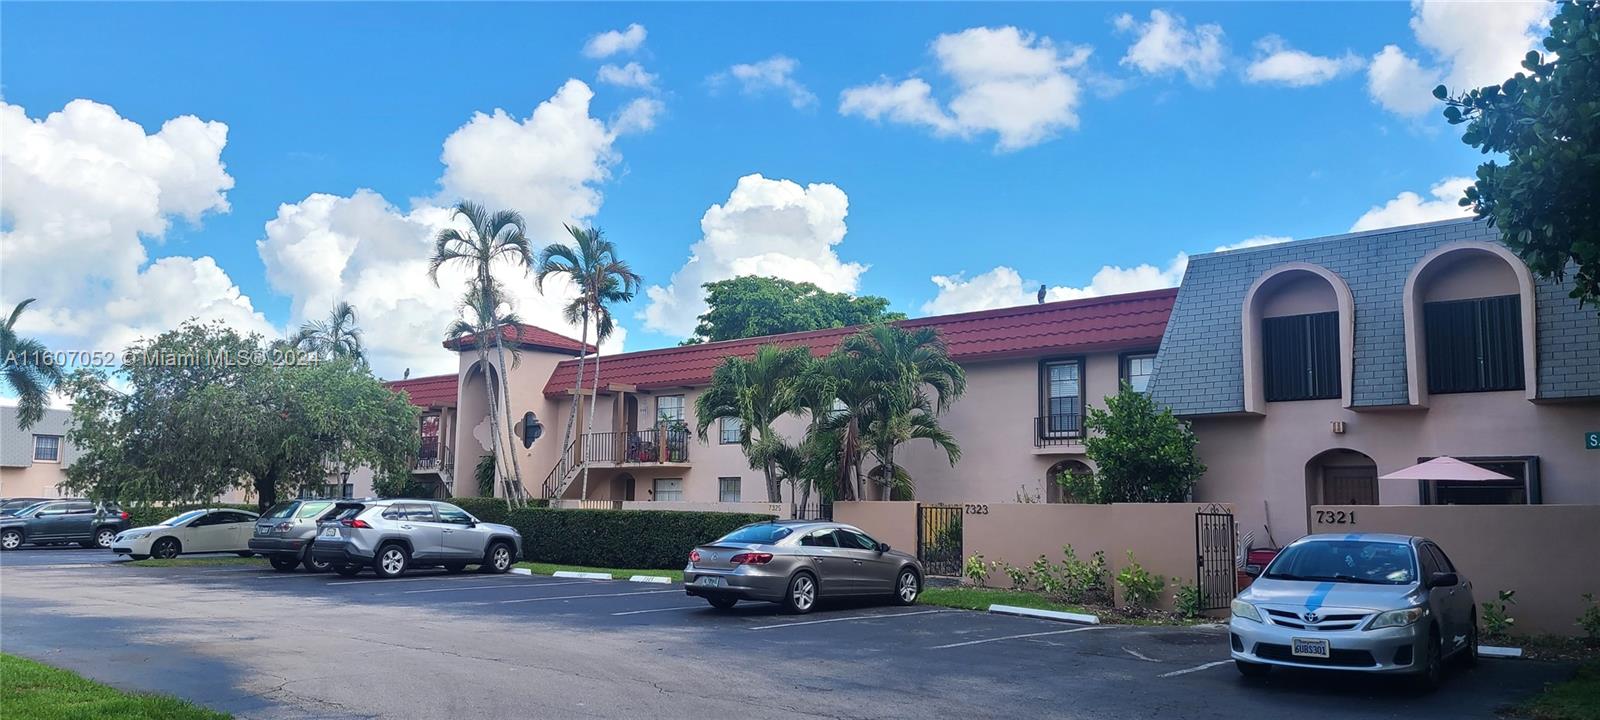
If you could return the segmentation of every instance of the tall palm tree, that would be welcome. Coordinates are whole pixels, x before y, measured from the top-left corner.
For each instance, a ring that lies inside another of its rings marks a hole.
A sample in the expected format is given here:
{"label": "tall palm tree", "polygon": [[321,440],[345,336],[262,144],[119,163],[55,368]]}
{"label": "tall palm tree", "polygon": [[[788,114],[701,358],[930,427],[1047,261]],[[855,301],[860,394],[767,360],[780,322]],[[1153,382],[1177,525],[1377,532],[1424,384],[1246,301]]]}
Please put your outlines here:
{"label": "tall palm tree", "polygon": [[64,379],[61,368],[43,356],[49,351],[36,339],[19,337],[14,330],[21,313],[36,299],[28,298],[17,304],[0,329],[0,373],[18,397],[18,419],[19,429],[25,430],[41,419],[51,390]]}
{"label": "tall palm tree", "polygon": [[760,468],[764,474],[769,502],[781,502],[781,489],[777,461],[785,446],[781,437],[772,429],[772,423],[780,417],[797,411],[795,378],[799,378],[813,361],[808,348],[801,346],[784,349],[776,345],[762,345],[750,359],[727,357],[715,370],[710,384],[696,400],[696,430],[702,441],[707,440],[707,428],[719,418],[737,418],[740,422],[740,445],[753,469]]}
{"label": "tall palm tree", "polygon": [[[580,228],[564,225],[574,244],[553,243],[540,250],[534,271],[536,288],[542,293],[547,279],[561,275],[578,287],[578,295],[563,308],[565,320],[581,326],[580,342],[587,347],[590,325],[595,327],[595,367],[590,411],[587,417],[585,433],[591,432],[598,399],[600,357],[599,345],[611,335],[615,327],[610,305],[631,300],[642,284],[642,278],[624,261],[619,258],[615,245],[597,228]],[[572,444],[583,386],[586,352],[580,351],[572,407],[562,445],[563,456]],[[588,464],[586,456],[583,461],[582,499],[587,497]],[[580,443],[587,453],[588,443]]]}
{"label": "tall palm tree", "polygon": [[[429,277],[437,287],[439,269],[448,264],[462,264],[470,271],[469,293],[477,293],[477,300],[466,305],[473,309],[480,328],[488,334],[476,338],[481,357],[486,340],[492,340],[499,362],[500,396],[504,401],[502,410],[506,428],[511,427],[511,403],[504,347],[504,323],[485,328],[480,322],[496,320],[496,312],[503,299],[493,275],[493,265],[500,261],[525,270],[531,263],[530,243],[524,234],[525,222],[518,212],[505,210],[492,212],[474,202],[463,200],[456,207],[451,219],[464,219],[469,227],[464,231],[454,227],[442,229],[435,238],[435,247],[429,262]],[[508,460],[519,501],[523,486],[518,465],[513,455],[506,453],[497,455]],[[486,387],[491,413],[496,413],[496,405],[486,372]],[[491,429],[500,435],[500,416],[497,412]],[[503,438],[496,441],[497,447]]]}
{"label": "tall palm tree", "polygon": [[860,428],[867,443],[884,468],[880,482],[891,484],[903,477],[893,458],[898,445],[913,439],[928,439],[946,451],[952,465],[959,459],[960,451],[953,438],[938,425],[937,419],[965,389],[965,373],[950,357],[947,349],[934,328],[903,329],[897,326],[880,324],[864,329],[841,342],[839,353],[849,360],[851,375],[859,378],[865,392],[852,410],[867,422]]}
{"label": "tall palm tree", "polygon": [[356,311],[350,303],[342,301],[335,305],[326,320],[309,320],[289,339],[292,346],[298,351],[310,353],[320,358],[349,358],[362,365],[366,363],[361,329],[357,325]]}
{"label": "tall palm tree", "polygon": [[[513,313],[496,314],[500,291],[493,284],[486,292],[472,284],[465,293],[460,308],[463,316],[452,323],[446,330],[446,339],[458,341],[464,338],[471,338],[472,345],[478,356],[478,366],[483,372],[489,419],[494,442],[489,454],[496,458],[509,457],[510,438],[500,430],[501,410],[490,373],[492,369],[487,352],[489,336],[500,334],[501,328],[520,322]],[[509,507],[514,505],[520,490],[520,477],[514,474],[515,461],[494,464]],[[503,360],[501,366],[502,386],[505,374]],[[475,475],[482,473],[481,467]]]}

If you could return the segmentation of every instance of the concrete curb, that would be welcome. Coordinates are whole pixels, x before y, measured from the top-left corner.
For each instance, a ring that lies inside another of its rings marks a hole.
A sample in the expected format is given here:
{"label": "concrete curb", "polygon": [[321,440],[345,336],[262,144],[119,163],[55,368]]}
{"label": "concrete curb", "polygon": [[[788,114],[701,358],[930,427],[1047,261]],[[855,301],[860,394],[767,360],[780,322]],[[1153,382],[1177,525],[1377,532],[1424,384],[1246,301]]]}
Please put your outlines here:
{"label": "concrete curb", "polygon": [[524,568],[513,568],[509,571],[513,574],[523,575],[530,576],[534,574],[530,569]]}
{"label": "concrete curb", "polygon": [[1522,657],[1522,648],[1491,646],[1485,646],[1479,645],[1477,653],[1479,657],[1519,658]]}
{"label": "concrete curb", "polygon": [[551,576],[561,578],[589,579],[596,580],[613,580],[613,576],[608,573],[585,572],[565,571],[557,571]]}
{"label": "concrete curb", "polygon": [[630,582],[652,583],[661,584],[672,584],[672,579],[668,577],[660,576],[634,575],[629,578]]}
{"label": "concrete curb", "polygon": [[1099,616],[1068,612],[1043,610],[996,604],[991,604],[988,609],[989,613],[1000,614],[1092,625],[1099,625]]}

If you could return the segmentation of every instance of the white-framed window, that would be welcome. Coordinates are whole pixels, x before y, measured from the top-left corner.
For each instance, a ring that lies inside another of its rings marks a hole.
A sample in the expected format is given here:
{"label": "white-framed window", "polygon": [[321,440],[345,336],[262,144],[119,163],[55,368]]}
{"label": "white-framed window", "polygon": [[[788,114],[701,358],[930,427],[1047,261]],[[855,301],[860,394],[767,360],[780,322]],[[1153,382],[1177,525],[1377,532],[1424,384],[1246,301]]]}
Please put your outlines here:
{"label": "white-framed window", "polygon": [[1127,381],[1135,392],[1143,393],[1147,391],[1149,379],[1153,374],[1155,354],[1151,353],[1144,354],[1130,354],[1123,357],[1123,379]]}
{"label": "white-framed window", "polygon": [[741,502],[741,497],[742,479],[738,477],[719,477],[719,502]]}
{"label": "white-framed window", "polygon": [[33,460],[37,462],[60,462],[61,436],[57,435],[42,435],[34,434]]}
{"label": "white-framed window", "polygon": [[729,417],[724,417],[719,420],[719,444],[739,444],[742,430],[742,422],[739,418]]}
{"label": "white-framed window", "polygon": [[679,423],[686,422],[684,395],[665,395],[656,398],[657,422],[661,424]]}
{"label": "white-framed window", "polygon": [[1040,433],[1041,438],[1078,437],[1082,432],[1083,400],[1082,384],[1083,364],[1082,358],[1069,360],[1049,361],[1042,364],[1041,391],[1044,416],[1041,420]]}
{"label": "white-framed window", "polygon": [[652,501],[683,501],[683,482],[681,478],[658,478],[653,480],[653,486]]}

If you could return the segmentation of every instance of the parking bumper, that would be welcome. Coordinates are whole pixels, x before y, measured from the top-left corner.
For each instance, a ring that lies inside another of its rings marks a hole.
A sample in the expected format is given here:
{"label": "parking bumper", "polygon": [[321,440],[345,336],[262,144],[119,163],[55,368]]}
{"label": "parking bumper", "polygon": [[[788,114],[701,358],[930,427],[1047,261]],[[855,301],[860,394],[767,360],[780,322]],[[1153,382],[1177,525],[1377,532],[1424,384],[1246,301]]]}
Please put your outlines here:
{"label": "parking bumper", "polygon": [[[687,596],[713,598],[730,598],[774,602],[782,600],[787,589],[788,579],[786,575],[766,574],[745,570],[730,572],[716,572],[695,569],[691,567],[685,570],[684,581],[685,592]],[[718,585],[703,585],[700,578],[717,578]]]}
{"label": "parking bumper", "polygon": [[[1289,628],[1235,617],[1229,623],[1231,653],[1232,659],[1255,663],[1290,667],[1372,673],[1413,673],[1423,669],[1415,662],[1426,653],[1427,626],[1420,622],[1410,626],[1367,631],[1359,629],[1333,632],[1319,632]],[[1329,640],[1330,655],[1328,659],[1293,656],[1291,649],[1295,638]]]}

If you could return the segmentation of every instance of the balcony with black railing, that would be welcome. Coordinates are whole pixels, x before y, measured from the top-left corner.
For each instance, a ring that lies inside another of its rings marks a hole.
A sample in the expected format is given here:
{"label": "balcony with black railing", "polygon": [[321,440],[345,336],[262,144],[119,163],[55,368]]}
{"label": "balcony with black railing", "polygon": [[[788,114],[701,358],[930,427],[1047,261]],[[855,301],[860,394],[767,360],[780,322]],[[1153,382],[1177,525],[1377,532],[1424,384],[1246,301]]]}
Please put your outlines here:
{"label": "balcony with black railing", "polygon": [[440,473],[447,472],[453,463],[453,455],[448,444],[443,442],[437,437],[423,437],[418,456],[413,468],[413,472],[426,473]]}
{"label": "balcony with black railing", "polygon": [[1081,445],[1083,437],[1082,415],[1077,413],[1053,414],[1034,418],[1034,445],[1038,448],[1076,445]]}
{"label": "balcony with black railing", "polygon": [[654,428],[634,431],[586,433],[582,436],[582,444],[578,449],[576,460],[580,462],[617,464],[685,464],[689,462],[690,433],[686,428]]}

